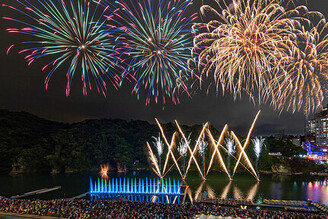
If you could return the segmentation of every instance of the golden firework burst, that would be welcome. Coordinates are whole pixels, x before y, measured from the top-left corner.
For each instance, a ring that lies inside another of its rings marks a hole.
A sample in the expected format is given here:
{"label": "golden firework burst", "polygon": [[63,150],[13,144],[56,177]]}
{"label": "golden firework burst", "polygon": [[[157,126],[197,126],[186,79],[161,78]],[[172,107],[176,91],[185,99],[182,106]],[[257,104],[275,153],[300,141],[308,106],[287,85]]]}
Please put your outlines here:
{"label": "golden firework burst", "polygon": [[300,28],[294,29],[294,37],[287,42],[288,48],[287,56],[283,57],[281,64],[285,66],[282,71],[278,72],[274,80],[270,84],[270,88],[274,91],[270,93],[271,97],[271,104],[278,110],[290,109],[294,112],[303,109],[305,114],[309,116],[309,113],[314,112],[318,109],[322,108],[322,103],[324,99],[324,95],[327,94],[327,90],[328,76],[327,72],[328,66],[328,38],[327,31],[328,25],[323,15],[317,12],[307,12],[306,16],[309,19],[316,20],[318,23],[311,22],[301,26]]}
{"label": "golden firework burst", "polygon": [[222,5],[218,4],[221,12],[221,14],[212,7],[208,5],[203,5],[200,10],[204,16],[208,15],[215,15],[218,19],[213,19],[206,23],[201,23],[194,25],[194,29],[202,28],[206,27],[207,32],[198,34],[194,40],[194,48],[203,48],[198,57],[198,68],[201,72],[202,76],[208,76],[213,74],[215,83],[218,90],[221,86],[223,93],[226,89],[233,94],[235,98],[244,90],[251,96],[256,92],[258,92],[259,101],[261,101],[261,92],[264,88],[272,79],[272,73],[273,69],[282,67],[277,64],[285,54],[285,39],[291,35],[295,25],[296,19],[290,19],[291,13],[275,1],[256,0],[254,1],[238,1],[234,0],[232,8],[226,4]]}
{"label": "golden firework burst", "polygon": [[[193,27],[195,33],[193,54],[195,66],[200,73],[201,77],[211,77],[210,81],[216,86],[217,91],[222,90],[222,95],[228,90],[235,98],[241,95],[243,91],[260,104],[269,100],[277,110],[292,109],[294,113],[303,106],[306,115],[321,107],[324,95],[327,77],[324,72],[327,68],[327,40],[326,33],[327,26],[326,21],[320,13],[309,11],[306,6],[294,6],[293,1],[285,0],[233,0],[231,4],[216,0],[219,10],[215,10],[212,6],[206,5],[201,6],[201,12],[204,18],[209,18],[207,23],[197,23]],[[318,22],[315,26],[312,21]]]}

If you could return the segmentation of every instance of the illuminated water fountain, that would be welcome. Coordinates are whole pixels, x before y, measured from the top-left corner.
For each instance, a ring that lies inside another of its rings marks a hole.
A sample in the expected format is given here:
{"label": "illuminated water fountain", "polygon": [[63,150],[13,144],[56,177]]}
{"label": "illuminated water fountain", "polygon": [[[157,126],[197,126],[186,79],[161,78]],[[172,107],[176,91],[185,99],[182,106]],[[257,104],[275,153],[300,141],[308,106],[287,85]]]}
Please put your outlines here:
{"label": "illuminated water fountain", "polygon": [[112,194],[123,195],[127,194],[140,195],[171,195],[176,196],[181,194],[181,189],[179,181],[174,179],[172,181],[170,178],[166,179],[152,179],[144,178],[146,179],[126,178],[121,178],[109,179],[108,181],[98,178],[98,180],[93,182],[90,177],[90,194]]}

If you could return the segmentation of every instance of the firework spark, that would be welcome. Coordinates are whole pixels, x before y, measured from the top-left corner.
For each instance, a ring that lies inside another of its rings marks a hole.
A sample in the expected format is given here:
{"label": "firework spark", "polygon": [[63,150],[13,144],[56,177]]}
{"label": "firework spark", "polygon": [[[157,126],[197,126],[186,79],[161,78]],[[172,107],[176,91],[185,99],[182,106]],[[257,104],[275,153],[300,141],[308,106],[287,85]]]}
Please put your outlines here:
{"label": "firework spark", "polygon": [[[283,67],[280,64],[281,57],[285,55],[285,39],[294,33],[292,31],[297,20],[289,18],[296,11],[286,11],[277,1],[257,0],[252,1],[248,0],[242,1],[233,0],[233,7],[226,4],[218,4],[221,13],[208,5],[202,5],[201,12],[206,18],[207,14],[212,19],[207,23],[198,23],[193,27],[196,33],[198,29],[206,29],[206,32],[201,32],[195,37],[193,55],[197,57],[197,66],[202,76],[209,76],[213,75],[217,91],[221,87],[223,95],[226,90],[232,93],[235,97],[240,96],[243,90],[253,99],[261,103],[265,92],[272,92],[266,90],[266,86],[272,79],[272,72]],[[213,19],[214,15],[218,19]]]}
{"label": "firework spark", "polygon": [[157,104],[160,95],[165,105],[165,96],[170,97],[174,103],[179,103],[178,94],[179,89],[189,92],[185,83],[190,76],[190,72],[188,68],[187,62],[190,57],[192,45],[191,22],[197,18],[197,13],[187,17],[186,12],[187,8],[192,4],[192,0],[177,0],[173,1],[157,0],[134,0],[124,1],[120,0],[119,3],[123,9],[119,16],[123,21],[124,26],[119,27],[126,32],[122,36],[125,38],[123,43],[128,65],[126,70],[123,74],[123,78],[132,77],[135,81],[135,85],[132,92],[139,98],[139,91],[142,86],[149,92],[146,101],[146,105],[150,103],[150,97],[153,96]]}
{"label": "firework spark", "polygon": [[[43,71],[49,68],[49,72],[45,80],[45,85],[47,90],[50,78],[56,70],[68,63],[68,68],[66,72],[67,81],[66,88],[66,95],[69,95],[73,77],[77,71],[81,71],[81,78],[83,85],[83,94],[86,95],[88,88],[92,90],[91,81],[95,83],[97,90],[106,96],[105,92],[107,89],[105,79],[109,79],[117,89],[121,78],[111,70],[119,66],[118,62],[119,54],[115,47],[115,38],[112,34],[116,30],[107,25],[107,22],[112,19],[113,15],[116,11],[111,9],[109,4],[105,9],[100,9],[98,5],[87,0],[70,1],[58,0],[50,1],[42,0],[34,1],[33,5],[31,1],[23,0],[20,1],[16,0],[17,5],[11,4],[10,6],[4,3],[1,5],[17,12],[18,15],[24,17],[21,21],[13,17],[3,17],[3,19],[11,21],[22,27],[10,28],[6,29],[10,33],[17,33],[31,36],[33,40],[20,43],[24,48],[17,53],[22,54],[26,54],[25,58],[29,65],[38,59],[45,57],[52,60],[41,69]],[[13,45],[8,48],[7,55],[13,47]]]}

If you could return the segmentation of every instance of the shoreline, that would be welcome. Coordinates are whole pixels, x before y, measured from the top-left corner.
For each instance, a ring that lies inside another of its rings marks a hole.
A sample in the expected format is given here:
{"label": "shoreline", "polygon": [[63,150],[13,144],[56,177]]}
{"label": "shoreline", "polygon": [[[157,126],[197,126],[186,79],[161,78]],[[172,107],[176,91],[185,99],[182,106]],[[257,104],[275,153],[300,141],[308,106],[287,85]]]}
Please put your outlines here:
{"label": "shoreline", "polygon": [[[91,169],[89,170],[82,170],[80,171],[76,170],[61,172],[20,172],[4,174],[0,174],[0,176],[14,176],[12,177],[26,175],[43,174],[56,175],[60,175],[62,174],[67,175],[75,173],[90,172],[99,172],[99,170],[97,169]],[[286,176],[300,175],[307,176],[305,175],[312,176],[328,176],[328,172],[281,172],[267,171],[263,170],[259,170],[260,175],[261,174],[276,175],[288,175]],[[150,169],[148,168],[140,168],[132,169],[134,168],[130,169],[126,169],[125,171],[119,171],[116,169],[112,169],[111,172],[122,173],[128,172],[131,171],[150,171]],[[195,170],[190,170],[190,172],[198,172]],[[216,172],[220,173],[220,171],[214,171],[212,172]]]}

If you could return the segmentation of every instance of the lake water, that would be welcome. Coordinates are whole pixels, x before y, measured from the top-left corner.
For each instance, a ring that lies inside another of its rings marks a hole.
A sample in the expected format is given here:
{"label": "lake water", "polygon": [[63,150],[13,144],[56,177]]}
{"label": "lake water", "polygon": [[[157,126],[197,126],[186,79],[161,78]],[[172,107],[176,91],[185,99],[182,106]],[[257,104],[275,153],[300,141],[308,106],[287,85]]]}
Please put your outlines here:
{"label": "lake water", "polygon": [[[306,200],[310,199],[328,205],[328,181],[327,177],[311,176],[300,175],[296,176],[268,175],[261,175],[261,181],[258,183],[251,175],[243,174],[236,175],[231,183],[224,174],[218,173],[210,173],[204,183],[196,172],[191,172],[188,176],[186,181],[190,189],[187,197],[194,198],[199,192],[206,191],[210,195],[214,195],[218,197],[235,198],[246,198],[253,199],[254,202],[259,202],[263,199]],[[61,186],[60,190],[55,191],[31,197],[32,198],[46,199],[67,198],[73,197],[89,191],[89,187],[90,178],[95,179],[99,176],[97,172],[81,172],[83,173],[61,174],[52,175],[50,174],[35,174],[15,176],[0,176],[0,196],[8,197],[40,189]],[[113,172],[109,174],[109,178],[121,177],[152,178],[156,177],[152,172],[146,171],[129,171],[125,173],[117,173]],[[169,177],[179,179],[178,174],[171,173]]]}

